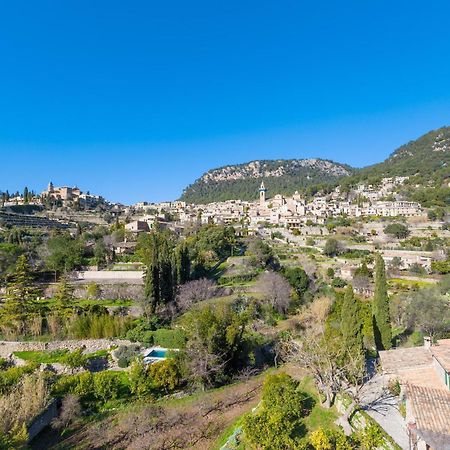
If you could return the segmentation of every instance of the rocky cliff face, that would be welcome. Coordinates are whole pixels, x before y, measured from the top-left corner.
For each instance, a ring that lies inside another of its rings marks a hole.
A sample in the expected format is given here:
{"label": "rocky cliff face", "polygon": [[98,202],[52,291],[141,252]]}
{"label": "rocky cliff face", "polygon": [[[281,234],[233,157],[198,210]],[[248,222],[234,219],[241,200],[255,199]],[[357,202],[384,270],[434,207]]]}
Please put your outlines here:
{"label": "rocky cliff face", "polygon": [[198,181],[207,183],[211,181],[215,182],[229,180],[235,180],[251,178],[258,178],[279,177],[294,174],[301,169],[311,169],[311,175],[316,175],[320,172],[327,176],[338,177],[347,176],[351,174],[350,168],[330,161],[318,159],[296,159],[294,160],[287,160],[269,161],[259,160],[244,164],[227,166],[217,169],[212,170],[204,174]]}
{"label": "rocky cliff face", "polygon": [[182,199],[189,202],[202,203],[232,199],[252,200],[256,197],[259,184],[263,178],[266,182],[269,188],[273,192],[288,194],[313,184],[333,182],[340,178],[353,174],[353,169],[345,165],[322,159],[293,159],[291,160],[256,160],[245,164],[231,165],[211,170],[204,174],[184,191]]}

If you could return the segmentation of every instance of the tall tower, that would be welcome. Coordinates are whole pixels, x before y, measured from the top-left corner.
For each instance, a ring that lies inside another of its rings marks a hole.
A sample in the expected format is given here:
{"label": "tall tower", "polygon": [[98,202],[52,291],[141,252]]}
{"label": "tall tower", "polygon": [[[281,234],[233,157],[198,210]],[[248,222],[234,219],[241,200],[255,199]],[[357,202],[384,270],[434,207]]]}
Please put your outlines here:
{"label": "tall tower", "polygon": [[259,193],[260,205],[263,207],[266,201],[266,197],[267,189],[265,188],[264,181],[262,181],[259,189]]}

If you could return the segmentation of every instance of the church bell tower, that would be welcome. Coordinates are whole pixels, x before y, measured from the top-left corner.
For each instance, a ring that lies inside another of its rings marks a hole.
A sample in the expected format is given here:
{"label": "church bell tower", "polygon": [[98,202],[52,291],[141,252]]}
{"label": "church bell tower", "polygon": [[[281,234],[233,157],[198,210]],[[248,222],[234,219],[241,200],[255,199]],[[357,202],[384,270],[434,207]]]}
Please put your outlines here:
{"label": "church bell tower", "polygon": [[266,201],[266,197],[267,189],[265,188],[264,181],[262,181],[259,189],[259,193],[260,205],[263,207]]}

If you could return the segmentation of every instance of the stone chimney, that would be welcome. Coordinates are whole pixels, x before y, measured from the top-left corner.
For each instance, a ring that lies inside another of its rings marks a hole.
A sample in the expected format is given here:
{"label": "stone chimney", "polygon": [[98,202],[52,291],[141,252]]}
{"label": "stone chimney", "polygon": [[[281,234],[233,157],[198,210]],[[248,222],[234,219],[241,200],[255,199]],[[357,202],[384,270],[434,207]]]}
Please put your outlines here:
{"label": "stone chimney", "polygon": [[430,348],[432,344],[432,340],[430,336],[424,336],[424,348],[428,349]]}

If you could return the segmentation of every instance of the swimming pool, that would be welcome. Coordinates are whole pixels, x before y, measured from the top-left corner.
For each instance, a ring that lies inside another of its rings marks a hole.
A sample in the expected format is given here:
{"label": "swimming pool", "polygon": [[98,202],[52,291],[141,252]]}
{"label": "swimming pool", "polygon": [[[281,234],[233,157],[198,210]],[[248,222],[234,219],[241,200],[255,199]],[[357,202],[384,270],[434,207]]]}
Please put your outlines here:
{"label": "swimming pool", "polygon": [[146,356],[146,357],[153,358],[166,358],[167,350],[159,349],[152,349]]}

